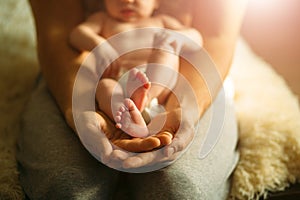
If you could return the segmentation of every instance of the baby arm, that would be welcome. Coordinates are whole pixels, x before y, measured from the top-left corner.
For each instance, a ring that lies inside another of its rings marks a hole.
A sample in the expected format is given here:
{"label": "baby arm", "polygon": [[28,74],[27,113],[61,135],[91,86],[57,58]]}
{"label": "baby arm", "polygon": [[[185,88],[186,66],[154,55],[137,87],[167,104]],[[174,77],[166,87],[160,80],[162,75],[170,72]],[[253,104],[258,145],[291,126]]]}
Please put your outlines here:
{"label": "baby arm", "polygon": [[104,14],[100,12],[97,12],[89,17],[86,21],[80,24],[73,29],[70,35],[70,42],[72,46],[81,51],[91,51],[97,46],[103,42],[107,40],[101,36],[100,35],[101,32],[104,19]]}
{"label": "baby arm", "polygon": [[[89,51],[95,55],[97,70],[99,74],[97,75],[103,75],[103,77],[114,77],[118,76],[119,72],[119,68],[117,62],[113,62],[115,58],[119,56],[116,50],[108,43],[104,37],[100,35],[101,31],[102,31],[105,18],[105,14],[101,12],[97,12],[89,17],[86,21],[80,24],[73,29],[70,35],[70,44],[75,48],[80,51]],[[99,46],[101,44],[103,45],[100,49]],[[106,69],[109,64],[111,66]]]}

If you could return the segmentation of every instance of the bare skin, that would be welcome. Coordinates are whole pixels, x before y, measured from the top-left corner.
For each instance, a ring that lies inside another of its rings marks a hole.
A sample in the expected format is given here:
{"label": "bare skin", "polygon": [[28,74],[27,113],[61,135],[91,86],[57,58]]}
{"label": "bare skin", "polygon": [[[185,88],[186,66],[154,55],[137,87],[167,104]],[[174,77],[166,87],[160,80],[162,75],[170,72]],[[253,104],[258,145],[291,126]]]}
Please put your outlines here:
{"label": "bare skin", "polygon": [[[162,162],[173,161],[187,146],[193,137],[194,133],[192,127],[210,104],[212,99],[206,87],[202,77],[195,75],[195,70],[187,63],[181,61],[179,70],[182,75],[188,80],[193,88],[198,100],[198,115],[194,116],[181,116],[181,112],[177,105],[181,100],[170,94],[166,103],[166,113],[167,119],[161,133],[167,132],[176,133],[171,143],[166,150],[166,154],[159,156],[157,151],[150,151],[160,146],[161,142],[157,135],[144,138],[131,138],[126,134],[116,128],[111,120],[104,114],[100,112],[88,113],[86,116],[86,125],[92,124],[91,133],[99,133],[99,128],[107,135],[101,141],[97,141],[101,150],[99,154],[108,166],[114,167],[115,161],[120,161],[125,168],[137,168],[152,165],[156,165]],[[49,88],[69,125],[76,133],[72,111],[72,94],[75,77],[80,66],[87,54],[83,52],[80,53],[69,46],[68,41],[70,33],[76,26],[84,21],[84,16],[83,1],[79,0],[51,1],[43,2],[39,0],[30,0],[36,22],[39,57],[40,65]],[[221,0],[192,1],[194,9],[191,9],[192,17],[192,25],[202,33],[205,48],[215,62],[221,78],[224,79],[229,69],[235,44],[238,37],[242,19],[247,3],[247,1]],[[118,150],[110,144],[109,140],[123,149],[127,149],[130,151],[149,152],[137,155],[129,155],[126,151]],[[196,108],[191,108],[187,102],[181,102],[188,111],[192,111]],[[181,132],[177,132],[180,122],[185,125]],[[180,9],[172,11],[175,16],[183,10]],[[161,13],[169,7],[161,8]],[[64,10],[68,7],[68,13]],[[188,3],[184,0],[184,4]]]}
{"label": "bare skin", "polygon": [[150,134],[148,134],[148,130],[145,122],[139,110],[136,106],[134,102],[130,99],[128,99],[128,98],[124,100],[124,106],[121,106],[118,111],[115,118],[116,118],[116,127],[121,129],[130,135],[134,137],[146,137]]}
{"label": "bare skin", "polygon": [[149,135],[149,131],[141,113],[145,106],[148,101],[148,93],[151,85],[146,75],[137,69],[135,68],[130,70],[128,78],[127,87],[127,93],[131,99],[126,98],[123,103],[123,106],[120,107],[115,117],[116,127],[121,129],[133,137],[146,137]]}
{"label": "bare skin", "polygon": [[[148,66],[146,72],[147,76],[136,69],[132,68],[148,63],[146,62],[162,64],[178,72],[178,56],[162,51],[154,50],[152,51],[137,51],[121,56],[115,64],[111,65],[104,77],[113,79],[117,81],[119,73],[122,69],[129,70],[131,69],[127,83],[127,92],[123,93],[123,98],[127,98],[124,93],[127,93],[135,105],[132,112],[124,112],[128,110],[128,100],[125,101],[118,97],[112,104],[112,112],[106,109],[113,99],[106,99],[113,96],[111,90],[115,89],[106,81],[100,80],[101,90],[97,90],[96,98],[98,102],[104,101],[109,104],[99,104],[99,109],[104,111],[112,120],[116,120],[116,127],[121,129],[132,137],[144,137],[149,136],[149,132],[140,112],[142,112],[147,104],[154,98],[159,98],[161,103],[164,104],[169,91],[162,86],[157,84],[150,88],[151,85],[148,79],[151,81],[161,82],[161,80],[165,80],[173,85],[168,85],[169,88],[173,88],[177,78],[170,73],[163,73],[158,66]],[[90,51],[110,37],[118,33],[139,28],[149,27],[164,28],[168,28],[176,30],[194,40],[201,45],[201,35],[194,29],[185,27],[174,18],[166,15],[152,15],[153,11],[159,7],[159,0],[153,0],[145,1],[137,0],[135,1],[105,0],[106,12],[97,12],[89,17],[86,21],[75,28],[70,35],[70,40],[72,45],[79,50]],[[175,40],[167,42],[168,38],[159,38],[158,36],[153,39],[156,46],[162,46],[174,52],[178,45]],[[136,36],[132,38],[126,38],[125,41],[119,41],[117,48],[121,48],[129,41],[139,42],[139,40],[148,38],[138,37]],[[108,48],[113,52],[114,46]],[[121,91],[117,95],[122,96]]]}
{"label": "bare skin", "polygon": [[135,105],[139,111],[143,111],[148,101],[148,95],[151,85],[147,76],[143,73],[135,68],[134,67],[131,71],[130,69],[128,80],[126,90],[127,88],[127,93],[131,99],[132,99],[135,104]]}

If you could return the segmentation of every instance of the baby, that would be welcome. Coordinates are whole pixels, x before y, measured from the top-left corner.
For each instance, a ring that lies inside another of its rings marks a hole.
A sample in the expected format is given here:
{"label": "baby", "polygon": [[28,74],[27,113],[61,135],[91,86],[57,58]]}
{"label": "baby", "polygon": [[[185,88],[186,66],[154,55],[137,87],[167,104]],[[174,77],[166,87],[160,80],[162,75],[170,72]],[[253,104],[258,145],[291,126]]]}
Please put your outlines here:
{"label": "baby", "polygon": [[[163,104],[166,100],[170,91],[174,86],[176,82],[179,65],[179,57],[175,54],[181,46],[181,42],[175,39],[171,40],[167,35],[155,35],[152,42],[162,46],[169,51],[154,49],[148,49],[131,52],[121,56],[108,67],[105,71],[99,82],[96,93],[96,99],[98,103],[98,107],[113,120],[116,122],[116,127],[121,129],[132,137],[146,137],[150,134],[145,121],[141,113],[145,108],[153,99],[157,99],[160,104]],[[198,31],[194,29],[185,27],[175,19],[169,16],[160,14],[155,14],[155,10],[159,8],[159,0],[105,0],[105,12],[100,11],[92,15],[84,22],[75,28],[70,35],[70,41],[72,46],[81,51],[91,51],[100,44],[106,41],[106,39],[119,33],[140,28],[154,27],[170,29],[179,32],[194,41],[201,46],[202,39]],[[125,88],[117,82],[124,70],[129,72],[128,78]],[[138,66],[145,66],[145,74]],[[166,85],[156,84],[162,82],[166,83]],[[115,48],[111,46],[109,51]],[[107,66],[96,66],[104,68]]]}

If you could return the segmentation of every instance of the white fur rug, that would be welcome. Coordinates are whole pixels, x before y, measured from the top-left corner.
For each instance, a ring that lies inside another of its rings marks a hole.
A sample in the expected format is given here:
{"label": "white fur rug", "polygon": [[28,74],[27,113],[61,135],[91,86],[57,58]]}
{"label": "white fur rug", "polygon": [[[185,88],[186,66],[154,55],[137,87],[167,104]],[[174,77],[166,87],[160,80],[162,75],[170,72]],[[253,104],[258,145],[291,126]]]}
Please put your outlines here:
{"label": "white fur rug", "polygon": [[285,82],[269,65],[252,53],[250,49],[243,43],[239,43],[231,73],[235,83],[236,91],[235,101],[237,117],[239,122],[239,127],[240,137],[239,142],[240,160],[233,176],[233,183],[231,195],[238,199],[257,199],[261,196],[266,196],[268,191],[278,191],[283,190],[292,183],[300,180],[300,116],[299,101],[292,93]]}
{"label": "white fur rug", "polygon": [[[231,199],[256,199],[261,196],[266,196],[268,191],[279,191],[284,189],[290,184],[300,180],[300,113],[298,100],[290,91],[283,79],[276,74],[269,65],[253,54],[242,39],[239,43],[231,72],[231,76],[235,82],[236,92],[235,100],[240,132],[240,139],[239,143],[240,161],[233,175],[233,183],[231,194]],[[34,26],[27,0],[10,0],[8,1],[0,1],[0,74],[0,179],[0,199],[23,199],[24,195],[19,183],[15,155],[15,140],[19,130],[20,115],[32,88],[38,69],[35,51]]]}

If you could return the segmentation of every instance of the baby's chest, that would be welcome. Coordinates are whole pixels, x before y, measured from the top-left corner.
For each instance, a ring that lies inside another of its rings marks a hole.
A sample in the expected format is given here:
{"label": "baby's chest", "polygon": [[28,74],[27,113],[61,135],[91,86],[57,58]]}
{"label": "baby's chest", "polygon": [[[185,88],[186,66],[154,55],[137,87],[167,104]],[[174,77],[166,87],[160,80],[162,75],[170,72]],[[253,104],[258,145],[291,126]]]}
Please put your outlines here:
{"label": "baby's chest", "polygon": [[152,48],[156,29],[148,28],[150,27],[138,28],[134,27],[134,28],[130,27],[124,31],[126,29],[120,29],[114,30],[113,34],[109,37],[107,38],[109,43],[120,53],[122,54],[141,49],[145,49]]}
{"label": "baby's chest", "polygon": [[134,67],[137,67],[146,64],[148,60],[151,53],[151,50],[149,49],[146,49],[142,50],[137,50],[121,55],[118,60],[118,63],[122,69],[128,70]]}
{"label": "baby's chest", "polygon": [[103,29],[103,36],[111,42],[114,44],[112,44],[115,48],[124,49],[128,49],[130,50],[138,48],[138,49],[143,48],[148,48],[152,46],[155,33],[163,26],[158,22],[154,23],[125,23],[115,22],[111,22],[108,24],[106,23],[104,28]]}

